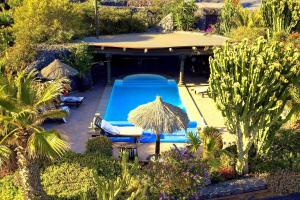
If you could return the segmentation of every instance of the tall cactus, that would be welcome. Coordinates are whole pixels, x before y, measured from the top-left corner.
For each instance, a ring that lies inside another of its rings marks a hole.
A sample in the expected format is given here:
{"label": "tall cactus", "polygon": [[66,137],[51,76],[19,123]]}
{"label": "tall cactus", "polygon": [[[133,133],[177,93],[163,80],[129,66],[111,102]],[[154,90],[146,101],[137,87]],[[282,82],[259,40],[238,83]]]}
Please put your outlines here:
{"label": "tall cactus", "polygon": [[211,72],[209,80],[209,88],[212,97],[221,111],[226,121],[228,129],[231,133],[236,135],[237,141],[236,140],[238,154],[237,171],[241,174],[248,172],[248,154],[250,147],[254,144],[258,149],[262,149],[266,140],[272,132],[278,130],[283,123],[299,108],[299,104],[294,106],[285,117],[282,116],[284,108],[289,98],[288,86],[300,79],[300,54],[298,50],[289,45],[275,41],[270,42],[262,38],[258,38],[253,45],[246,40],[235,46],[231,46],[228,42],[223,48],[218,48],[214,50],[214,57],[210,59],[210,64]]}
{"label": "tall cactus", "polygon": [[225,33],[229,33],[232,29],[236,28],[238,25],[237,19],[240,13],[242,7],[241,6],[239,2],[240,1],[232,0],[225,0],[224,5],[225,6],[221,9],[220,22],[220,33],[225,34]]}
{"label": "tall cactus", "polygon": [[271,29],[273,33],[284,31],[290,34],[293,29],[298,29],[298,33],[300,30],[300,1],[298,0],[262,0],[261,10],[263,17],[265,25]]}

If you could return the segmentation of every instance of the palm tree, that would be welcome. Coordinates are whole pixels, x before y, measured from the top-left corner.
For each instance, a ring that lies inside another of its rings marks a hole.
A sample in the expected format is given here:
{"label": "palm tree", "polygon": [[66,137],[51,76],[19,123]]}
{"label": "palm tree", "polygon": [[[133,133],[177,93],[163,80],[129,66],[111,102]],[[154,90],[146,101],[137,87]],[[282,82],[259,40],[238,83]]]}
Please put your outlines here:
{"label": "palm tree", "polygon": [[14,155],[17,162],[19,179],[25,199],[43,199],[43,192],[40,180],[38,158],[47,158],[52,159],[61,155],[69,149],[69,145],[63,140],[58,132],[54,130],[45,130],[40,126],[46,118],[56,118],[65,116],[66,112],[58,110],[43,111],[43,108],[53,103],[54,98],[58,97],[63,91],[66,79],[62,79],[46,83],[42,83],[36,79],[37,72],[33,71],[28,73],[24,70],[15,75],[1,73],[0,76],[0,165],[7,161],[10,157]]}

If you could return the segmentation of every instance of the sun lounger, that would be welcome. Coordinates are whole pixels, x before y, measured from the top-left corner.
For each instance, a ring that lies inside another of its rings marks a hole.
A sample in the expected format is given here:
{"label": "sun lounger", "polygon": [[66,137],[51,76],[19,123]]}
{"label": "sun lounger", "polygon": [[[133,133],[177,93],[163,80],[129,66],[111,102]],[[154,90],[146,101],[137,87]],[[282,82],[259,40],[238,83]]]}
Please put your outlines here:
{"label": "sun lounger", "polygon": [[133,126],[124,127],[114,126],[112,125],[108,122],[104,120],[98,115],[97,114],[94,118],[92,126],[93,126],[100,130],[101,132],[99,133],[105,135],[108,137],[131,137],[135,138],[135,141],[140,137],[143,135],[143,129],[138,127],[131,127]]}
{"label": "sun lounger", "polygon": [[62,103],[62,105],[77,106],[77,107],[84,101],[84,97],[68,96],[61,96],[60,99]]}
{"label": "sun lounger", "polygon": [[[138,150],[137,146],[138,138],[140,138],[143,134],[143,129],[141,128],[129,126],[128,127],[124,127],[114,126],[109,123],[101,118],[100,115],[96,114],[91,125],[95,132],[96,129],[100,130],[100,134],[109,137],[112,141],[124,143],[124,142],[128,144],[121,144],[123,145],[119,148],[120,152],[125,150],[129,152],[129,159],[134,159],[135,156],[138,156]],[[128,146],[129,143],[134,143],[134,146]]]}
{"label": "sun lounger", "polygon": [[52,106],[48,106],[50,107],[46,107],[42,109],[41,108],[41,112],[45,112],[51,110],[56,109],[65,111],[67,114],[67,116],[63,118],[51,119],[47,119],[47,121],[53,121],[62,120],[62,122],[67,123],[67,118],[70,114],[70,108],[67,106],[57,106],[59,107]]}

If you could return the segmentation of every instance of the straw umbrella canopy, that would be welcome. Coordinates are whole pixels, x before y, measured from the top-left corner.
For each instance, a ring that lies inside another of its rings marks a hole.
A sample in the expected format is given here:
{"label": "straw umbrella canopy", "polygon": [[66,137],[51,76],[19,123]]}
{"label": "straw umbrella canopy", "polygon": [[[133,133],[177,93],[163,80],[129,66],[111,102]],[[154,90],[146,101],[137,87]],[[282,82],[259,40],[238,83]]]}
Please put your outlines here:
{"label": "straw umbrella canopy", "polygon": [[54,60],[54,61],[44,68],[41,71],[42,76],[46,78],[51,79],[51,80],[60,78],[64,77],[68,77],[75,76],[79,73],[77,70],[66,64],[57,59]]}
{"label": "straw umbrella canopy", "polygon": [[160,152],[160,133],[171,133],[175,132],[179,130],[183,130],[187,129],[187,127],[189,120],[187,114],[180,108],[168,103],[164,102],[160,96],[157,96],[155,101],[139,106],[135,109],[130,112],[128,116],[128,121],[146,130],[150,130],[156,134],[156,144],[155,153],[157,157]]}

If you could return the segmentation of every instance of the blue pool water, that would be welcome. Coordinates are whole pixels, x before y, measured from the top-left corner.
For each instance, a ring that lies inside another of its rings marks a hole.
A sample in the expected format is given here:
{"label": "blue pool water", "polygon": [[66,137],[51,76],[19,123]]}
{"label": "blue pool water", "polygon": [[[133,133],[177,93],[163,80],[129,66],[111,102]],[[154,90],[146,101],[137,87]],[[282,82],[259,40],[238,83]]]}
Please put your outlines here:
{"label": "blue pool water", "polygon": [[[176,82],[173,80],[168,80],[162,76],[150,74],[138,74],[136,75],[131,75],[126,77],[122,80],[116,80],[113,86],[112,93],[104,117],[104,119],[117,126],[125,126],[132,125],[127,120],[129,112],[134,109],[140,105],[151,102],[155,100],[156,96],[161,96],[164,101],[179,107],[184,110],[186,110],[180,98],[178,88]],[[185,131],[181,131],[171,134],[162,134],[161,138],[161,142],[187,142],[187,139],[185,135]],[[144,131],[144,136],[141,140],[141,142],[151,142],[155,141],[155,135],[148,131]],[[190,122],[188,131],[194,131],[196,128],[196,122]],[[125,139],[119,138],[113,138],[114,141],[124,140]]]}

